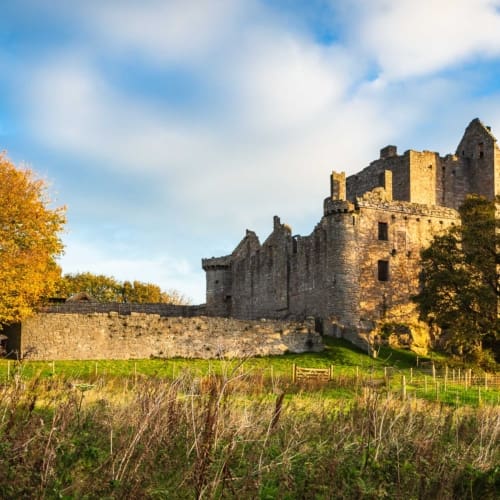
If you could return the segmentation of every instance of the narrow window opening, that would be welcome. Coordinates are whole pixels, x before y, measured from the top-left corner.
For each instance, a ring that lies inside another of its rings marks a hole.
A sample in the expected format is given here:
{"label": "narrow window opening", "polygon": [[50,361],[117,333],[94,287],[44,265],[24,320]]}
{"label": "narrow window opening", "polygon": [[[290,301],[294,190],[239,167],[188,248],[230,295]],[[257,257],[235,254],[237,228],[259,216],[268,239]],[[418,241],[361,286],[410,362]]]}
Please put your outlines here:
{"label": "narrow window opening", "polygon": [[380,240],[387,241],[388,239],[388,224],[384,222],[379,222],[378,225],[378,239]]}
{"label": "narrow window opening", "polygon": [[379,260],[378,263],[378,280],[381,281],[388,281],[389,279],[389,262],[385,260]]}
{"label": "narrow window opening", "polygon": [[484,143],[482,142],[481,141],[478,145],[479,158],[484,158]]}

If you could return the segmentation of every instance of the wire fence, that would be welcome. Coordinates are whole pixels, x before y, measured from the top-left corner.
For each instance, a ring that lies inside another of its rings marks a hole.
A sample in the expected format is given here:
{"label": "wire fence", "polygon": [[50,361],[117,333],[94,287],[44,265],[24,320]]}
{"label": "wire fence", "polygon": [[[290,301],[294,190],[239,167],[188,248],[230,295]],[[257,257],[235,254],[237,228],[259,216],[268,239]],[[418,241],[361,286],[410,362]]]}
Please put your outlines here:
{"label": "wire fence", "polygon": [[[244,375],[262,378],[262,386],[266,379],[279,380],[285,385],[314,389],[322,388],[345,389],[358,395],[365,395],[375,392],[379,394],[405,399],[421,399],[458,406],[466,405],[479,406],[484,404],[500,406],[500,374],[479,372],[474,372],[470,369],[441,367],[430,364],[414,368],[404,369],[388,366],[381,368],[335,365],[320,368],[302,367],[294,363],[290,365],[290,370],[275,370],[272,364],[266,368],[249,369],[242,363],[237,372],[238,376]],[[83,379],[93,379],[119,376],[132,377],[137,383],[138,377],[147,377],[149,373],[143,372],[143,364],[134,360],[118,363],[111,361],[95,361],[79,362],[77,368],[60,361],[32,362],[17,362],[8,360],[0,374],[0,382],[8,382],[21,374],[22,379],[43,376],[65,375]],[[174,379],[186,369],[173,361],[164,360],[160,370],[156,367],[154,376]],[[217,368],[218,363],[209,361],[205,368],[198,367],[201,376],[221,374]]]}
{"label": "wire fence", "polygon": [[476,406],[484,404],[500,406],[500,375],[495,373],[474,373],[471,369],[451,368],[445,367],[439,369],[432,365],[424,368],[403,370],[392,367],[385,367],[382,373],[374,372],[367,374],[365,370],[356,369],[356,376],[350,376],[336,375],[334,367],[331,367],[331,383],[353,388],[358,392],[374,391],[381,392],[405,399],[416,398],[456,405],[471,405]]}

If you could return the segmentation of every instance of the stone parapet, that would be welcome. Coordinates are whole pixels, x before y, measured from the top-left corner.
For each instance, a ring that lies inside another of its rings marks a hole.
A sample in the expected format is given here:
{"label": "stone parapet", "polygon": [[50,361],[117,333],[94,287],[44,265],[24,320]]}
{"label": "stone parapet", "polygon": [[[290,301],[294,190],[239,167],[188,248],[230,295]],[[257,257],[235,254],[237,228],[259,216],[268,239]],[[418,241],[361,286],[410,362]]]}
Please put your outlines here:
{"label": "stone parapet", "polygon": [[189,317],[205,315],[205,305],[180,305],[164,303],[148,303],[144,304],[130,303],[118,303],[114,302],[104,303],[81,301],[83,302],[69,302],[52,304],[39,308],[39,312],[44,313],[76,314],[103,313],[115,312],[124,315],[129,315],[133,313],[156,314],[163,317]]}

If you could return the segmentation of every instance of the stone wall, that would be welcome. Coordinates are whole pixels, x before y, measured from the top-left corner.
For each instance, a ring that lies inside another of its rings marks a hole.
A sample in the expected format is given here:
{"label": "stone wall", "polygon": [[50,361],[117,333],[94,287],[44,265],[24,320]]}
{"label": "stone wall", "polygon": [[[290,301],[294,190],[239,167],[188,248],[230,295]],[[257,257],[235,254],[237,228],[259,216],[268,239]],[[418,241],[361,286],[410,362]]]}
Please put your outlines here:
{"label": "stone wall", "polygon": [[399,157],[395,150],[393,155],[387,157],[383,156],[379,159],[374,161],[367,167],[358,173],[347,178],[346,183],[347,199],[352,201],[377,187],[383,187],[384,172],[387,170],[392,172],[392,193],[389,194],[396,200],[410,201],[410,174],[409,170],[410,154],[409,150]]}
{"label": "stone wall", "polygon": [[[347,178],[347,199],[352,201],[377,187],[385,187],[382,178],[384,170],[392,172],[392,197],[396,200],[433,205],[439,205],[457,209],[463,202],[467,194],[472,193],[481,195],[491,200],[500,192],[500,151],[495,138],[488,127],[484,126],[477,118],[468,125],[455,153],[442,157],[436,152],[407,150],[403,155],[398,155],[395,146],[389,146],[381,151],[380,157],[358,173]],[[389,147],[390,154],[384,154]]]}
{"label": "stone wall", "polygon": [[76,314],[117,312],[122,315],[129,315],[133,313],[156,314],[163,317],[181,316],[185,317],[189,317],[205,315],[205,305],[179,305],[167,303],[147,303],[143,304],[133,303],[122,303],[112,302],[104,303],[88,301],[67,302],[50,304],[44,307],[39,308],[39,312],[49,313]]}
{"label": "stone wall", "polygon": [[[401,305],[411,303],[411,297],[419,291],[420,250],[429,245],[434,236],[441,233],[454,224],[459,223],[458,215],[455,210],[443,207],[431,207],[421,204],[401,202],[384,202],[382,193],[366,193],[358,202],[360,212],[358,230],[358,253],[364,257],[359,262],[357,278],[360,284],[359,299],[359,320],[366,330],[372,330],[379,319],[390,319],[392,310],[401,311]],[[381,280],[378,274],[378,261],[387,262],[387,280]],[[385,239],[381,239],[377,231],[379,223],[386,224],[387,234]],[[398,322],[404,322],[416,319],[398,317]]]}
{"label": "stone wall", "polygon": [[[467,192],[481,195],[491,200],[494,199],[498,185],[495,181],[495,176],[499,171],[500,165],[494,163],[498,158],[498,148],[495,137],[492,135],[490,130],[486,127],[477,119],[471,122],[467,128],[463,138],[457,148],[456,154],[461,160],[467,181],[466,186]],[[466,193],[462,193],[462,200]]]}
{"label": "stone wall", "polygon": [[14,325],[5,331],[9,339],[8,351],[18,351],[24,358],[42,360],[101,359],[140,359],[153,357],[168,358],[174,357],[197,358],[241,357],[263,355],[277,355],[289,352],[321,351],[323,347],[320,335],[314,331],[314,322],[308,321],[297,323],[282,321],[241,321],[233,319],[213,317],[163,317],[156,314],[134,313],[123,315],[113,312],[103,313],[73,314],[69,313],[40,313],[26,320],[20,325]]}

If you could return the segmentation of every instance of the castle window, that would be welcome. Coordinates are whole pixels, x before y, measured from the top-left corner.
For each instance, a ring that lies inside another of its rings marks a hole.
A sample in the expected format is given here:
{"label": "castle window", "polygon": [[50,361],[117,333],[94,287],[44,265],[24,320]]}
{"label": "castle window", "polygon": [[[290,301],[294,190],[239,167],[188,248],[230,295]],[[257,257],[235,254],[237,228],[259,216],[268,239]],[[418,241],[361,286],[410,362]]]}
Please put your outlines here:
{"label": "castle window", "polygon": [[378,225],[378,239],[380,240],[387,241],[388,239],[388,224],[384,222],[379,222]]}
{"label": "castle window", "polygon": [[377,268],[378,274],[378,280],[381,281],[388,281],[389,279],[389,262],[386,260],[380,260],[379,259]]}

